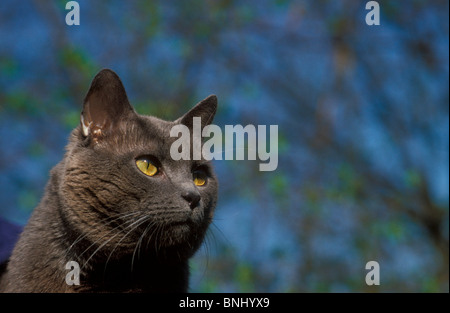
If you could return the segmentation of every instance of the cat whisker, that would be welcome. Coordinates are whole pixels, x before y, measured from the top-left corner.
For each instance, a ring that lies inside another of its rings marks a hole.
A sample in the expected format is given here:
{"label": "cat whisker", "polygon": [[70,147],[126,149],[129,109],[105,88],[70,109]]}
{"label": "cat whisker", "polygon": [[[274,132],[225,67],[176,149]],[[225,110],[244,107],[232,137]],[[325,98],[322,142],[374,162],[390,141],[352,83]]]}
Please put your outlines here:
{"label": "cat whisker", "polygon": [[201,273],[200,277],[197,278],[199,282],[203,280],[209,267],[209,259],[211,248],[210,249],[211,243],[210,244],[211,236],[214,236],[213,241],[215,241],[215,239],[214,235],[209,228],[206,233],[203,241],[202,244],[203,249],[201,249],[202,254],[205,256],[201,258],[199,262],[200,264],[200,269]]}
{"label": "cat whisker", "polygon": [[143,240],[148,232],[155,223],[155,221],[151,221],[146,227],[144,231],[140,237],[133,252],[132,260],[131,265],[131,271],[133,271],[133,267],[136,251],[138,252],[138,259],[140,259],[140,255],[141,245]]}
{"label": "cat whisker", "polygon": [[148,251],[148,246],[152,239],[155,234],[155,238],[159,227],[160,227],[155,220],[154,223],[152,226],[156,225],[156,227],[155,227],[147,240],[146,248]]}
{"label": "cat whisker", "polygon": [[[130,225],[127,226],[127,228],[132,227],[127,233],[123,236],[115,246],[109,255],[106,261],[105,266],[105,272],[108,263],[111,257],[116,249],[120,244],[129,234],[135,230],[141,225],[147,221],[150,217],[146,215],[140,218],[139,218]],[[133,227],[136,223],[137,225],[134,227]],[[117,235],[122,232],[119,232]]]}
{"label": "cat whisker", "polygon": [[214,222],[213,220],[210,224],[212,226],[218,231],[221,236],[226,242],[229,245],[231,245],[231,242],[229,240],[222,231]]}
{"label": "cat whisker", "polygon": [[[106,221],[111,220],[103,225],[106,226],[117,221],[121,219],[128,218],[135,215],[139,214],[139,212],[125,212],[127,213],[123,213],[117,214],[108,218],[101,220],[102,223]],[[65,257],[67,257],[72,248],[79,242],[88,236],[98,231],[98,229],[94,229],[90,231],[77,237],[77,238],[71,245],[67,250],[65,254]],[[105,237],[105,236],[116,229],[117,227],[109,231],[106,235],[99,239],[101,239]],[[98,242],[98,240],[95,241]]]}
{"label": "cat whisker", "polygon": [[[105,226],[110,224],[121,219],[128,218],[134,216],[135,216],[140,212],[130,212],[132,213],[120,214],[119,213],[120,216],[115,218],[109,222],[105,224]],[[99,241],[118,228],[119,228],[124,224],[121,224],[111,229],[105,234],[90,245],[87,249],[87,250],[91,248],[93,245]],[[95,232],[99,230],[95,229],[85,234],[83,237],[78,240],[79,241],[89,235],[94,233]],[[72,247],[78,242],[74,242],[71,246]],[[85,251],[80,255],[84,254]],[[125,223],[127,222],[129,221],[125,221]]]}
{"label": "cat whisker", "polygon": [[[147,241],[147,243],[145,249],[148,250],[148,245],[149,241],[154,233],[155,231],[155,227],[158,223],[160,221],[153,220],[147,225],[144,236],[141,238],[144,239],[147,234],[151,229],[152,231],[152,232],[149,237]],[[139,250],[142,246],[142,240],[140,244]]]}
{"label": "cat whisker", "polygon": [[[157,231],[155,237],[155,245],[156,245],[155,249],[157,252],[160,251],[160,247],[162,246],[163,239],[162,241],[163,230],[163,226],[160,224],[159,226],[158,224]],[[158,236],[159,238],[159,243],[158,240]]]}
{"label": "cat whisker", "polygon": [[[85,262],[83,266],[84,267],[96,253],[113,239],[119,235],[121,233],[130,227],[131,227],[137,222],[146,217],[142,217],[144,218],[138,219],[138,221],[132,221],[128,221],[124,223],[131,222],[133,223],[127,226],[122,230],[117,233],[111,237],[106,241],[99,246],[91,255]],[[119,225],[109,232],[108,233],[108,234],[118,228],[123,227],[123,225]],[[107,234],[101,238],[94,243],[94,244],[101,240],[103,238],[107,236]],[[91,246],[82,253],[83,254],[91,247],[94,245],[92,244]],[[121,242],[120,240],[119,243]],[[116,246],[117,248],[117,243]]]}

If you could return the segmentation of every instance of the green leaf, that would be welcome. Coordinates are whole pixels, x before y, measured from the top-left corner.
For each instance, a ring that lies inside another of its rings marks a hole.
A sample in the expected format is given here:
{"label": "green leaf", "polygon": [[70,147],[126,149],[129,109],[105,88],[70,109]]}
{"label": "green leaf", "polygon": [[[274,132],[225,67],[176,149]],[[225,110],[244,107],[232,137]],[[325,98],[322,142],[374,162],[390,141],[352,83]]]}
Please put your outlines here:
{"label": "green leaf", "polygon": [[271,191],[277,199],[278,198],[282,198],[286,197],[288,189],[288,181],[286,176],[281,173],[277,173],[273,175],[272,175],[269,181],[269,186]]}
{"label": "green leaf", "polygon": [[0,72],[2,75],[9,76],[9,77],[15,75],[19,70],[18,64],[12,59],[8,58],[0,58]]}
{"label": "green leaf", "polygon": [[408,187],[415,188],[419,187],[422,182],[421,176],[419,172],[419,171],[413,169],[411,170],[406,171],[405,176],[405,183],[406,183]]}
{"label": "green leaf", "polygon": [[87,79],[87,80],[91,78],[95,71],[96,67],[91,60],[84,51],[76,47],[67,46],[62,49],[60,54],[60,58],[63,65],[74,68],[82,73],[83,77]]}
{"label": "green leaf", "polygon": [[249,264],[241,263],[243,264],[239,264],[236,270],[235,274],[235,278],[239,286],[241,292],[254,292],[254,274],[252,269],[250,265]]}
{"label": "green leaf", "polygon": [[66,112],[63,117],[63,124],[69,129],[75,128],[80,122],[80,114],[79,110],[72,110],[67,112]]}
{"label": "green leaf", "polygon": [[39,142],[34,142],[28,147],[28,151],[30,156],[34,156],[35,157],[43,155],[45,151],[45,149],[42,144],[38,143]]}
{"label": "green leaf", "polygon": [[11,109],[14,111],[28,115],[34,115],[42,112],[38,103],[35,98],[31,98],[25,91],[16,91],[6,95],[6,102],[7,108]]}
{"label": "green leaf", "polygon": [[24,211],[31,212],[38,203],[39,200],[36,194],[30,191],[20,191],[18,195],[18,208]]}

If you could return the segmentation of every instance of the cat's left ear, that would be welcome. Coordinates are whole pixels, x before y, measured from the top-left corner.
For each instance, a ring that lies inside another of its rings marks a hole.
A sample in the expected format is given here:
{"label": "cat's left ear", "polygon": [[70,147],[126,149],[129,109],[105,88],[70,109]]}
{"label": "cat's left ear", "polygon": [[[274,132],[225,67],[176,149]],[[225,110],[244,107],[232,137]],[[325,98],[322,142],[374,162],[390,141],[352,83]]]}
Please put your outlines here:
{"label": "cat's left ear", "polygon": [[202,129],[206,126],[212,123],[217,109],[217,97],[214,95],[210,95],[199,103],[182,117],[176,121],[187,126],[191,130],[193,126],[193,117],[201,117],[201,127]]}
{"label": "cat's left ear", "polygon": [[95,77],[92,82],[84,101],[83,110],[81,114],[81,126],[84,137],[92,136],[94,142],[96,142],[112,133],[119,123],[127,118],[130,114],[135,113],[128,100],[125,89],[120,79],[116,73],[108,69],[102,69]]}

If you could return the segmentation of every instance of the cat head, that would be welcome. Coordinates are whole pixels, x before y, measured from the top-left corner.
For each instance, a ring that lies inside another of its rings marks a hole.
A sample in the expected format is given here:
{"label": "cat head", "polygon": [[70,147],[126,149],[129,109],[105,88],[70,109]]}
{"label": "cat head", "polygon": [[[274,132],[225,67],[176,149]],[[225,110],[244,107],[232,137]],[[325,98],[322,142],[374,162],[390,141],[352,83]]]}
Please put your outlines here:
{"label": "cat head", "polygon": [[153,252],[159,255],[175,255],[181,258],[188,258],[197,250],[213,217],[217,198],[218,184],[211,163],[205,160],[172,160],[170,153],[171,144],[178,138],[169,136],[172,126],[183,124],[192,129],[192,117],[201,117],[203,127],[212,122],[217,108],[217,97],[211,96],[202,101],[184,115],[174,121],[165,121],[155,117],[138,114],[129,103],[125,89],[120,79],[113,71],[105,69],[96,75],[85,98],[79,126],[72,132],[64,162],[59,193],[63,203],[63,213],[67,222],[79,237],[93,245],[91,250],[96,250],[97,256],[107,255],[112,258],[142,250]]}

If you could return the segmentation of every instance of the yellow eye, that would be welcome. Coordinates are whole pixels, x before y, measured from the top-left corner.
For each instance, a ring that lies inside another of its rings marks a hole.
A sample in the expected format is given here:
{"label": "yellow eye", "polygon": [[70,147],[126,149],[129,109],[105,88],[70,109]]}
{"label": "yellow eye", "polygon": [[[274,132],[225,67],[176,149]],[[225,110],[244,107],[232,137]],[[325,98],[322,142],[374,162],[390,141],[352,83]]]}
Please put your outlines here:
{"label": "yellow eye", "polygon": [[195,171],[194,174],[194,184],[197,186],[202,186],[206,184],[207,178],[206,174],[202,171]]}
{"label": "yellow eye", "polygon": [[141,159],[136,160],[136,164],[140,171],[149,176],[154,176],[158,171],[157,167],[150,162],[151,161],[145,158],[141,158]]}

